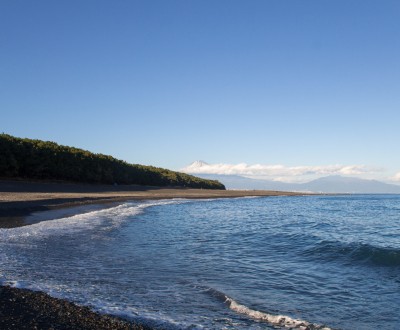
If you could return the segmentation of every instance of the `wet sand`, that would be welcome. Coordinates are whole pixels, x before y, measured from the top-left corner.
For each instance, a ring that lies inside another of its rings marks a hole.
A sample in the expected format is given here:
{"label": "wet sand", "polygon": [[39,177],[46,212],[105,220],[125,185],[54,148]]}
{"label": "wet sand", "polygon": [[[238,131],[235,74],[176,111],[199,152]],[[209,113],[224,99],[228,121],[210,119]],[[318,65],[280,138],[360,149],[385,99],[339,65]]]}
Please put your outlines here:
{"label": "wet sand", "polygon": [[[305,195],[300,193],[269,191],[257,191],[211,190],[176,188],[165,188],[138,186],[116,186],[34,182],[14,181],[0,181],[0,228],[8,228],[21,226],[29,224],[28,216],[35,212],[45,211],[91,204],[101,204],[105,206],[126,200],[143,199],[192,198],[225,198],[255,196],[282,196]],[[23,289],[11,288],[7,286],[0,286],[0,329],[91,329],[152,329],[147,326],[127,321],[117,317],[95,313],[87,307],[81,307],[62,299],[56,299],[44,293]]]}

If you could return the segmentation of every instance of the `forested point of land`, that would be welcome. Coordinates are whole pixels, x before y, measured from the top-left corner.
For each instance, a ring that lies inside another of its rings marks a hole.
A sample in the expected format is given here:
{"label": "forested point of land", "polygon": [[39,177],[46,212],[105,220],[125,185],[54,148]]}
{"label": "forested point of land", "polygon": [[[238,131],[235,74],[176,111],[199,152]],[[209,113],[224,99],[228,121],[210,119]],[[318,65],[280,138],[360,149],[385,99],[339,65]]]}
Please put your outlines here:
{"label": "forested point of land", "polygon": [[134,164],[130,164],[126,162],[107,155],[97,154],[84,150],[72,147],[60,145],[54,142],[15,137],[2,133],[0,137],[0,178],[36,179],[41,180],[58,180],[82,183],[107,184],[128,184],[158,186],[173,186],[208,189],[226,189],[219,181],[202,179],[194,176],[157,167]]}

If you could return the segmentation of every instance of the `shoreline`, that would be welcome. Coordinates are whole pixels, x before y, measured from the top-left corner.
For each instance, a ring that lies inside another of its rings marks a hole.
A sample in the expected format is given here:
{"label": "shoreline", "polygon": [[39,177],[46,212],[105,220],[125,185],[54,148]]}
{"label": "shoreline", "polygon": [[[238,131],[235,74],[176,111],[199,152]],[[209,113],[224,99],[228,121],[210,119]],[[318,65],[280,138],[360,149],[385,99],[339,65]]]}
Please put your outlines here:
{"label": "shoreline", "polygon": [[[103,207],[112,206],[119,202],[130,200],[169,199],[178,198],[195,199],[276,196],[301,196],[310,194],[289,192],[267,191],[213,190],[180,188],[167,188],[136,186],[118,186],[86,185],[63,183],[26,182],[0,180],[0,229],[9,229],[47,220],[44,214],[63,210],[71,215],[77,214],[78,207],[92,205],[96,207]],[[99,313],[86,306],[81,306],[64,299],[55,298],[44,292],[12,287],[8,285],[0,285],[0,328],[5,330],[22,329],[85,329],[89,330],[102,329],[107,330],[134,329],[151,330],[151,327],[116,316]],[[33,223],[26,220],[35,212],[36,219]]]}
{"label": "shoreline", "polygon": [[166,188],[130,185],[115,186],[61,183],[30,182],[22,181],[10,181],[0,180],[0,228],[10,228],[28,225],[25,219],[33,213],[58,209],[62,209],[86,205],[104,205],[133,200],[170,199],[174,198],[197,199],[220,198],[255,197],[282,196],[295,196],[312,195],[305,193],[274,191],[258,190],[219,190],[180,188],[170,187]]}
{"label": "shoreline", "polygon": [[74,303],[64,299],[55,298],[43,292],[0,285],[0,328],[4,330],[37,329],[46,329],[63,330],[71,329],[94,330],[150,330],[154,328],[134,321],[130,321],[117,316],[95,312],[90,307],[78,305]]}

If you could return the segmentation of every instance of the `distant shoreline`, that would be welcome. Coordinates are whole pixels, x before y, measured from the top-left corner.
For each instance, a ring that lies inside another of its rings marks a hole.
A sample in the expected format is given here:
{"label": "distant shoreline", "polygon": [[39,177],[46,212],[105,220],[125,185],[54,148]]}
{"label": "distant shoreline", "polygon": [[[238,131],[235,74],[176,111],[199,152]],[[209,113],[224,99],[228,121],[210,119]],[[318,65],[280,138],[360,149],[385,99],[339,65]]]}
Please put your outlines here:
{"label": "distant shoreline", "polygon": [[0,228],[8,228],[26,225],[24,219],[31,214],[35,212],[92,204],[106,204],[120,202],[128,200],[160,199],[183,198],[193,199],[216,198],[227,198],[261,196],[297,196],[308,195],[303,193],[275,191],[255,190],[223,190],[164,187],[156,187],[132,185],[122,185],[118,186],[110,185],[97,185],[65,183],[37,182],[4,180],[0,180]]}

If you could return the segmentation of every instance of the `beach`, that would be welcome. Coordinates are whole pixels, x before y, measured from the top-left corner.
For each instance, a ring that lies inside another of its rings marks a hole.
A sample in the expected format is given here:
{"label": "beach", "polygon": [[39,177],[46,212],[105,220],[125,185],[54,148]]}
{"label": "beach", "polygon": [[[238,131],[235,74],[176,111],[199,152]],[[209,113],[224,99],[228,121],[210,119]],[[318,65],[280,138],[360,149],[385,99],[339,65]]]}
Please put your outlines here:
{"label": "beach", "polygon": [[195,189],[175,187],[164,188],[134,185],[99,185],[41,182],[11,181],[0,181],[0,228],[14,227],[25,225],[24,218],[36,211],[37,212],[90,204],[107,204],[129,200],[148,199],[163,199],[180,198],[193,199],[216,198],[229,198],[253,196],[277,196],[304,195],[296,192],[264,191],[265,190],[225,190]]}
{"label": "beach", "polygon": [[[282,196],[299,195],[298,193],[270,191],[246,191],[187,189],[169,187],[165,188],[138,186],[115,186],[41,182],[9,181],[0,181],[0,228],[9,228],[22,226],[30,224],[26,221],[32,213],[37,214],[35,221],[46,220],[46,211],[65,209],[73,210],[82,205],[95,204],[100,204],[104,207],[128,200],[137,200],[182,198],[190,199],[229,198],[252,196]],[[63,299],[58,299],[41,292],[2,286],[0,290],[0,328],[5,329],[150,329],[144,325],[129,322],[114,316],[104,315],[92,311],[87,307],[78,306]]]}

